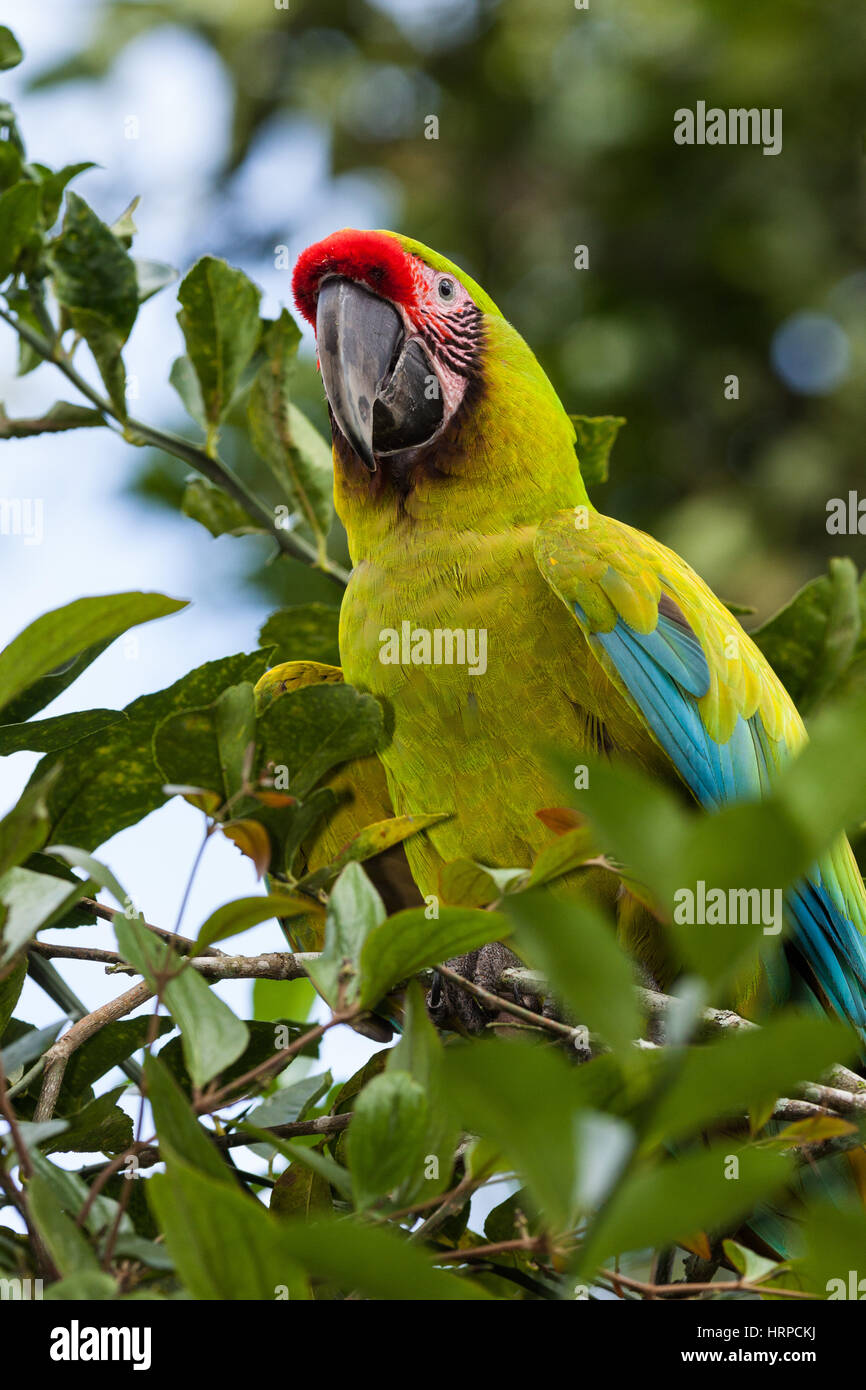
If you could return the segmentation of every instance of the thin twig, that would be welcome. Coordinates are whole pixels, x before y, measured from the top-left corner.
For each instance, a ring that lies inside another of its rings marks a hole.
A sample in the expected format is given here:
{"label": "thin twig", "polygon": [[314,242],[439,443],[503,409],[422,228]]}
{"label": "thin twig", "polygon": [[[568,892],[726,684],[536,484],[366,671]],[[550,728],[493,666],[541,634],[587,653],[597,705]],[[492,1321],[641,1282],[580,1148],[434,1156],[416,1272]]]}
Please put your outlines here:
{"label": "thin twig", "polygon": [[470,1247],[452,1251],[435,1253],[434,1262],[438,1264],[447,1262],[458,1263],[490,1259],[498,1255],[522,1251],[541,1254],[548,1254],[548,1245],[545,1237],[522,1237],[476,1247]]}
{"label": "thin twig", "polygon": [[41,1121],[51,1118],[56,1104],[69,1058],[75,1050],[107,1024],[123,1017],[152,997],[153,992],[147,981],[142,981],[129,990],[79,1020],[50,1047],[44,1056],[44,1068],[45,1072],[41,1093],[34,1112],[34,1120]]}
{"label": "thin twig", "polygon": [[78,371],[59,343],[54,345],[0,306],[0,317],[47,362],[57,367],[88,401],[103,415],[106,425],[129,443],[146,443],[182,460],[220,487],[266,530],[282,551],[319,569],[335,582],[344,585],[348,582],[348,572],[336,562],[321,554],[301,536],[278,525],[275,517],[247,487],[245,483],[213,452],[209,452],[170,432],[153,427],[132,417],[123,417],[108,399],[100,395]]}
{"label": "thin twig", "polygon": [[287,1046],[214,1092],[206,1092],[195,1103],[195,1109],[200,1114],[211,1113],[227,1104],[236,1103],[250,1088],[250,1083],[259,1083],[282,1071],[293,1058],[312,1042],[316,1041],[332,1028],[343,1023],[351,1022],[360,1012],[358,1006],[344,1011],[335,1012],[327,1022],[316,1025]]}
{"label": "thin twig", "polygon": [[[339,1114],[321,1116],[311,1120],[290,1122],[282,1125],[267,1127],[267,1133],[277,1139],[290,1139],[309,1136],[338,1134],[348,1127],[353,1117],[353,1111]],[[240,1130],[229,1134],[207,1134],[216,1149],[224,1151],[234,1148],[252,1146],[260,1140]],[[138,1168],[149,1168],[162,1161],[158,1145],[154,1142],[137,1149]]]}
{"label": "thin twig", "polygon": [[[198,944],[194,940],[154,925],[148,922],[142,922],[146,929],[169,943],[181,954],[187,953]],[[122,910],[103,904],[94,899],[84,897],[80,900],[79,906],[93,912],[99,918],[113,923],[115,919],[126,915]],[[219,957],[224,953],[213,946],[203,949],[201,955]]]}
{"label": "thin twig", "polygon": [[440,964],[436,967],[440,974],[492,1010],[504,1012],[531,1024],[535,1027],[544,1029],[572,1042],[579,1038],[582,1043],[586,1037],[586,1030],[578,1030],[556,1019],[540,1014],[492,993],[474,982],[467,979],[447,966]]}
{"label": "thin twig", "polygon": [[733,1281],[660,1284],[655,1284],[631,1278],[609,1269],[600,1269],[597,1276],[605,1279],[615,1287],[619,1285],[645,1294],[650,1297],[679,1295],[684,1296],[706,1292],[732,1292],[736,1291],[756,1293],[771,1293],[775,1297],[816,1300],[819,1296],[805,1291],[784,1289],[773,1285],[756,1283],[743,1279]]}
{"label": "thin twig", "polygon": [[17,1153],[21,1174],[26,1178],[32,1177],[32,1165],[28,1151],[21,1134],[15,1112],[8,1095],[7,1080],[2,1054],[0,1054],[0,1112],[8,1123],[13,1144]]}

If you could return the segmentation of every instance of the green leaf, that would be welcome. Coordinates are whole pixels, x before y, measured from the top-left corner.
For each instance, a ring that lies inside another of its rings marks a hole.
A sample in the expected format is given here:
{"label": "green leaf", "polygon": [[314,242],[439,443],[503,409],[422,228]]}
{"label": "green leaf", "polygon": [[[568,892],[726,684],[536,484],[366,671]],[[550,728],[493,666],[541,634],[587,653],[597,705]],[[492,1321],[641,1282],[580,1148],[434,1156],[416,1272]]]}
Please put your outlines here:
{"label": "green leaf", "polygon": [[34,872],[16,865],[0,877],[0,902],[6,910],[0,934],[3,949],[0,958],[0,965],[5,964],[42,928],[48,925],[87,892],[87,885],[81,881],[71,884],[68,880]]}
{"label": "green leaf", "polygon": [[0,140],[0,189],[5,190],[22,179],[24,162],[21,151],[12,139]]}
{"label": "green leaf", "polygon": [[806,1252],[801,1269],[807,1288],[817,1296],[835,1300],[862,1299],[866,1289],[866,1273],[863,1267],[863,1253],[866,1248],[866,1214],[860,1202],[850,1199],[846,1202],[841,1196],[832,1201],[814,1202],[807,1211],[805,1221]]}
{"label": "green leaf", "polygon": [[65,1017],[59,1021],[46,1027],[37,1029],[22,1025],[16,1020],[11,1020],[11,1024],[20,1027],[25,1026],[26,1030],[2,1050],[3,1065],[8,1077],[18,1079],[15,1074],[20,1072],[39,1057],[54,1041],[66,1021]]}
{"label": "green leaf", "polygon": [[414,1201],[418,1195],[431,1196],[450,1187],[459,1134],[446,1098],[443,1073],[444,1049],[439,1035],[428,1017],[423,991],[417,981],[412,981],[406,992],[402,1031],[398,1044],[388,1052],[386,1067],[388,1072],[394,1069],[407,1073],[419,1084],[428,1102],[428,1120],[424,1145],[425,1163],[414,1186],[408,1187],[406,1201]]}
{"label": "green leaf", "polygon": [[439,908],[438,918],[428,918],[427,909],[418,907],[399,912],[371,931],[364,944],[360,961],[361,979],[360,1002],[365,1007],[371,1007],[380,1001],[393,986],[421,970],[510,935],[512,925],[501,913],[454,907]]}
{"label": "green leaf", "polygon": [[777,1146],[783,1149],[806,1146],[851,1134],[857,1133],[857,1126],[843,1119],[828,1114],[815,1116],[785,1125],[778,1133],[764,1136],[758,1141],[762,1146],[769,1145]]}
{"label": "green leaf", "polygon": [[256,714],[254,688],[251,682],[242,682],[224,690],[214,703],[214,719],[219,759],[228,799],[237,797],[241,791],[254,754],[256,741]]}
{"label": "green leaf", "polygon": [[0,438],[26,438],[48,433],[57,433],[80,428],[104,427],[105,423],[104,415],[94,408],[78,406],[59,400],[43,416],[24,418],[10,418],[0,404]]}
{"label": "green leaf", "polygon": [[[294,1043],[308,1031],[309,1025],[285,1018],[279,1018],[270,1023],[251,1020],[244,1024],[250,1037],[248,1043],[233,1062],[219,1072],[220,1086],[228,1085],[236,1078],[273,1057],[277,1051],[288,1043]],[[170,1039],[160,1051],[159,1059],[187,1095],[192,1095],[193,1083],[186,1061],[182,1036]],[[316,1058],[318,1054],[318,1044],[316,1040],[304,1046],[301,1056]]]}
{"label": "green leaf", "polygon": [[270,894],[245,897],[225,904],[211,914],[200,929],[193,954],[201,955],[207,947],[216,942],[243,932],[256,925],[271,918],[281,919],[315,912],[318,906],[315,901],[301,896],[276,891]]}
{"label": "green leaf", "polygon": [[217,738],[214,708],[212,704],[203,708],[182,710],[169,715],[158,724],[153,734],[153,757],[168,794],[190,794],[194,804],[198,805],[200,798],[188,791],[193,788],[203,789],[214,794],[217,806],[223,805],[228,796],[224,783]]}
{"label": "green leaf", "polygon": [[187,606],[186,601],[172,599],[157,593],[128,592],[119,594],[82,598],[38,618],[20,633],[0,654],[0,707],[7,704],[39,681],[97,644],[110,641],[132,627],[178,611]]}
{"label": "green leaf", "polygon": [[[51,1189],[67,1215],[76,1218],[89,1194],[89,1188],[83,1179],[77,1174],[50,1162],[31,1141],[28,1147],[33,1170]],[[110,1228],[118,1216],[118,1202],[101,1194],[95,1197],[85,1220],[85,1229],[94,1236]],[[119,1231],[131,1230],[131,1221],[124,1214],[120,1217]]]}
{"label": "green leaf", "polygon": [[468,859],[458,859],[442,865],[439,872],[439,897],[450,906],[477,908],[484,907],[498,900],[503,894],[494,877],[482,866]]}
{"label": "green leaf", "polygon": [[314,661],[339,667],[340,661],[338,640],[339,608],[317,602],[281,609],[271,614],[260,630],[259,639],[262,647],[274,647],[273,664],[277,665],[294,660]]}
{"label": "green leaf", "polygon": [[389,1053],[383,1049],[372,1054],[357,1071],[338,1087],[335,1094],[331,1098],[330,1113],[333,1115],[350,1113],[353,1109],[356,1098],[373,1077],[383,1072],[389,1059]]}
{"label": "green leaf", "polygon": [[60,750],[123,719],[122,711],[104,709],[95,709],[47,718],[43,720],[0,725],[0,757],[24,750],[51,752]]}
{"label": "green leaf", "polygon": [[331,768],[350,759],[376,751],[384,735],[382,708],[373,697],[344,684],[320,684],[288,692],[269,706],[259,721],[266,761],[288,769],[288,791],[302,799]]}
{"label": "green leaf", "polygon": [[168,1163],[166,1175],[156,1175],[147,1181],[147,1195],[179,1275],[191,1297],[201,1300],[257,1300],[273,1302],[283,1288],[291,1300],[308,1298],[305,1280],[285,1235],[285,1225],[248,1195],[175,1157]]}
{"label": "green leaf", "polygon": [[429,1120],[429,1105],[423,1089],[407,1072],[390,1069],[366,1085],[358,1098],[348,1136],[349,1163],[356,1206],[362,1211],[389,1193],[396,1197],[403,1184],[416,1186],[423,1175]]}
{"label": "green leaf", "polygon": [[177,317],[185,338],[187,353],[192,363],[199,383],[205,418],[211,428],[215,428],[225,416],[244,370],[251,358],[259,337],[259,303],[262,293],[243,272],[214,257],[206,256],[197,261],[182,282],[177,296],[182,307]]}
{"label": "green leaf", "polygon": [[[692,923],[685,920],[688,902],[683,895],[686,889],[697,903],[698,884],[724,893],[726,906],[731,892],[784,890],[805,872],[829,846],[856,806],[866,807],[866,750],[850,740],[850,712],[833,723],[828,740],[808,745],[806,751],[777,777],[764,801],[738,802],[711,814],[687,812],[670,791],[633,769],[596,762],[592,765],[588,787],[580,791],[580,808],[592,821],[603,848],[628,870],[627,884],[642,898],[648,894],[659,915],[666,920],[684,961],[719,988],[756,969],[757,953],[767,939],[760,913],[737,911],[737,922]],[[831,759],[846,767],[831,794],[838,804],[836,812],[828,803],[826,767]],[[823,758],[821,818],[814,817],[816,763]],[[800,803],[797,786],[810,787]],[[863,776],[857,776],[862,751]],[[810,777],[800,769],[813,769]]]}
{"label": "green leaf", "polygon": [[835,558],[830,561],[829,574],[809,582],[783,609],[751,635],[767,658],[801,711],[809,714],[831,694],[862,687],[866,681],[866,575],[857,585],[857,573],[851,559]]}
{"label": "green leaf", "polygon": [[491,1210],[484,1221],[484,1233],[487,1240],[493,1243],[516,1238],[523,1230],[527,1230],[532,1234],[537,1234],[543,1229],[543,1225],[533,1207],[531,1196],[525,1188],[520,1188]]}
{"label": "green leaf", "polygon": [[181,501],[181,512],[202,525],[215,537],[225,534],[237,536],[263,532],[262,524],[253,520],[243,506],[220,487],[206,479],[194,476],[188,480]]}
{"label": "green leaf", "polygon": [[174,388],[191,418],[206,432],[207,423],[201,389],[194,365],[188,356],[184,355],[174,359],[169,375],[169,381]]}
{"label": "green leaf", "polygon": [[810,1076],[820,1076],[829,1065],[857,1057],[857,1040],[849,1026],[824,1016],[790,1012],[772,1018],[759,1030],[738,1033],[699,1047],[688,1048],[679,1058],[676,1074],[653,1112],[649,1141],[667,1142],[699,1130],[711,1122],[740,1116],[759,1102],[770,1103]]}
{"label": "green leaf", "polygon": [[575,429],[576,437],[575,448],[579,459],[581,475],[587,488],[607,481],[609,472],[609,457],[619,430],[626,422],[624,417],[607,416],[591,417],[572,414],[570,418]]}
{"label": "green leaf", "polygon": [[0,26],[0,70],[7,70],[15,67],[23,61],[23,52],[16,38],[7,26]]}
{"label": "green leaf", "polygon": [[27,958],[23,955],[15,964],[11,970],[0,979],[0,1038],[1,1040],[22,990],[27,971]]}
{"label": "green leaf", "polygon": [[60,860],[71,868],[78,868],[87,873],[94,884],[109,891],[120,906],[125,908],[130,900],[125,890],[108,867],[85,851],[75,846],[53,844],[48,847],[46,853]]}
{"label": "green leaf", "polygon": [[155,260],[135,258],[133,263],[135,268],[139,303],[143,303],[164,288],[176,281],[178,277],[178,271],[169,264]]}
{"label": "green leaf", "polygon": [[317,1149],[281,1139],[271,1134],[266,1130],[255,1126],[245,1121],[239,1121],[238,1129],[247,1132],[260,1143],[267,1144],[285,1157],[314,1173],[342,1196],[348,1202],[352,1202],[352,1186],[350,1173],[327,1154]]}
{"label": "green leaf", "polygon": [[61,1098],[78,1096],[114,1068],[145,1046],[152,1033],[156,1040],[174,1027],[173,1021],[165,1017],[154,1018],[150,1013],[132,1018],[119,1020],[106,1024],[92,1037],[74,1051],[69,1060],[64,1074]]}
{"label": "green leaf", "polygon": [[490,1296],[472,1280],[434,1269],[426,1253],[384,1229],[347,1222],[287,1223],[283,1225],[287,1249],[312,1277],[335,1284],[347,1293],[356,1289],[371,1299],[426,1301],[483,1299]]}
{"label": "green leaf", "polygon": [[328,1092],[334,1083],[330,1071],[307,1077],[291,1085],[281,1087],[268,1099],[253,1109],[248,1116],[248,1122],[262,1129],[293,1123],[304,1118],[308,1110]]}
{"label": "green leaf", "polygon": [[281,499],[303,518],[322,548],[331,522],[333,481],[330,448],[302,413],[290,403],[289,396],[300,336],[298,327],[285,309],[266,331],[263,341],[266,360],[259,369],[250,392],[249,407],[250,438],[253,446],[267,464],[279,486]]}
{"label": "green leaf", "polygon": [[277,1179],[272,1192],[269,1210],[282,1218],[295,1218],[307,1221],[330,1215],[333,1208],[329,1183],[323,1175],[298,1163],[292,1163]]}
{"label": "green leaf", "polygon": [[797,758],[786,767],[774,785],[768,817],[775,815],[788,838],[801,846],[801,858],[809,864],[833,845],[841,831],[849,828],[866,818],[866,740],[852,735],[852,730],[861,730],[866,720],[866,690],[848,697],[816,715],[810,724],[810,739]]}
{"label": "green leaf", "polygon": [[243,786],[248,759],[251,772],[256,742],[255,698],[251,682],[241,682],[224,690],[211,705],[202,709],[187,710],[167,717],[156,729],[153,742],[155,759],[167,783],[174,787],[200,787],[218,794],[221,805],[232,800],[234,812],[243,813],[237,797]]}
{"label": "green leaf", "polygon": [[686,1154],[636,1173],[619,1188],[599,1221],[593,1224],[579,1256],[578,1269],[587,1276],[602,1262],[623,1252],[663,1246],[691,1237],[698,1231],[732,1228],[758,1204],[783,1187],[793,1168],[789,1160],[772,1152],[751,1148],[739,1148],[729,1139],[695,1152]]}
{"label": "green leaf", "polygon": [[184,1058],[193,1084],[199,1089],[235,1060],[244,1050],[249,1040],[249,1029],[210,988],[196,971],[185,966],[182,959],[138,920],[126,920],[117,916],[114,926],[121,954],[143,974],[156,993],[159,975],[163,980],[167,972],[174,975],[163,986],[160,996],[180,1029]]}
{"label": "green leaf", "polygon": [[31,783],[24,791],[16,806],[0,821],[0,878],[9,869],[22,863],[34,852],[42,848],[48,837],[50,822],[46,800],[47,793],[60,770],[54,770],[43,781]]}
{"label": "green leaf", "polygon": [[47,1301],[69,1302],[83,1302],[108,1301],[117,1298],[117,1285],[114,1279],[100,1270],[85,1269],[52,1284],[44,1291],[43,1297]]}
{"label": "green leaf", "polygon": [[332,862],[309,874],[299,881],[299,885],[308,893],[323,887],[350,862],[363,862],[402,842],[432,825],[450,818],[451,813],[437,814],[406,815],[387,819],[367,826],[347,843]]}
{"label": "green leaf", "polygon": [[780,1268],[779,1262],[757,1254],[732,1240],[724,1240],[722,1243],[724,1251],[734,1268],[748,1281],[757,1283],[765,1281]]}
{"label": "green leaf", "polygon": [[613,1047],[627,1050],[641,1033],[641,1022],[636,1002],[634,967],[617,942],[615,926],[584,900],[563,901],[546,892],[508,895],[503,901],[503,911],[515,924],[518,945],[525,949],[529,962],[542,970],[549,980],[553,994],[569,1007],[577,1021],[603,1037]]}
{"label": "green leaf", "polygon": [[339,876],[330,895],[326,917],[324,946],[319,958],[307,963],[308,974],[318,991],[333,1008],[351,1005],[357,997],[359,964],[365,940],[385,919],[385,909],[380,896],[360,866],[354,863],[348,865]]}
{"label": "green leaf", "polygon": [[[578,1074],[561,1053],[511,1041],[493,1046],[474,1044],[448,1048],[444,1058],[445,1089],[458,1121],[473,1133],[481,1134],[512,1160],[533,1194],[537,1208],[544,1213],[555,1231],[568,1229],[604,1180],[615,1178],[631,1133],[619,1120],[585,1111]],[[600,1161],[611,1169],[600,1178],[590,1167]],[[589,1127],[590,1122],[610,1127],[602,1133]]]}
{"label": "green leaf", "polygon": [[0,281],[5,280],[16,268],[20,257],[31,238],[39,215],[39,193],[37,184],[23,180],[0,194]]}
{"label": "green leaf", "polygon": [[133,1141],[134,1133],[131,1117],[115,1103],[130,1083],[126,1083],[90,1101],[78,1110],[66,1117],[68,1125],[62,1133],[49,1140],[45,1147],[45,1152],[101,1152],[112,1154],[123,1152]]}
{"label": "green leaf", "polygon": [[117,219],[111,224],[110,229],[113,234],[123,245],[127,251],[131,248],[133,241],[139,230],[134,217],[140,202],[140,196],[135,196],[126,207]]}
{"label": "green leaf", "polygon": [[35,682],[7,704],[4,712],[7,722],[17,724],[28,720],[56,698],[82,674],[110,644],[115,639],[111,637],[86,649],[77,656],[62,663],[46,676]]}
{"label": "green leaf", "polygon": [[64,191],[69,183],[80,174],[97,167],[91,160],[65,166],[57,171],[40,168],[39,191],[43,223],[47,229],[53,227],[59,213]]}
{"label": "green leaf", "polygon": [[263,978],[255,980],[253,987],[253,1016],[255,1020],[267,1022],[286,1017],[298,1020],[307,1020],[317,997],[311,982],[305,976],[291,981],[272,980]]}
{"label": "green leaf", "polygon": [[588,825],[581,825],[569,829],[546,844],[535,858],[530,872],[521,888],[529,889],[552,881],[575,870],[598,855],[594,837]]}
{"label": "green leaf", "polygon": [[[263,652],[226,657],[197,668],[164,690],[142,696],[126,707],[124,720],[62,751],[63,775],[49,796],[54,837],[91,849],[165,803],[164,779],[153,757],[153,730],[168,714],[210,703],[228,686],[246,680],[255,681],[267,665]],[[36,777],[60,758],[50,754],[37,766]]]}
{"label": "green leaf", "polygon": [[138,286],[134,264],[121,242],[77,194],[68,193],[62,233],[52,245],[50,254],[55,294],[76,331],[84,338],[94,357],[115,409],[125,418],[125,374],[120,354],[134,323],[138,310]]}
{"label": "green leaf", "polygon": [[63,1210],[60,1201],[45,1178],[34,1174],[27,1184],[27,1201],[29,1211],[38,1230],[59,1273],[63,1276],[86,1273],[95,1276],[100,1274],[99,1263],[87,1240],[71,1218]]}
{"label": "green leaf", "polygon": [[292,873],[299,848],[320,821],[339,805],[337,793],[330,787],[321,787],[306,795],[304,801],[286,809],[263,808],[257,816],[266,826],[277,848],[273,865],[287,873]]}
{"label": "green leaf", "polygon": [[180,1160],[221,1183],[231,1186],[235,1183],[230,1168],[222,1158],[195,1115],[186,1097],[159,1057],[151,1055],[145,1061],[144,1074],[148,1099],[153,1109],[155,1128],[159,1138],[161,1157],[170,1164]]}

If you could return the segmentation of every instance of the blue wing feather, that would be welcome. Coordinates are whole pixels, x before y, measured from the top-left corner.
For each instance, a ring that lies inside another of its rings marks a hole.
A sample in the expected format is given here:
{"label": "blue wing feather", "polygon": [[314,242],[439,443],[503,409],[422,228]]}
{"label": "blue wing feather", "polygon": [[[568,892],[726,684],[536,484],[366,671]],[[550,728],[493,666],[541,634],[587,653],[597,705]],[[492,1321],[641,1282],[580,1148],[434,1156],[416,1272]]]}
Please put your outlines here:
{"label": "blue wing feather", "polygon": [[[788,749],[768,735],[759,712],[747,720],[740,716],[728,743],[718,744],[707,731],[695,701],[709,689],[709,667],[699,642],[680,616],[660,612],[657,630],[641,634],[620,618],[611,631],[590,633],[590,639],[603,648],[658,741],[697,800],[709,808],[764,794]],[[814,981],[813,995],[823,994],[831,1007],[866,1034],[866,942],[847,915],[835,871],[827,884],[817,864],[808,878],[795,885],[785,897],[792,946],[804,967],[803,976]],[[573,607],[585,630],[589,628],[584,610],[576,602]]]}

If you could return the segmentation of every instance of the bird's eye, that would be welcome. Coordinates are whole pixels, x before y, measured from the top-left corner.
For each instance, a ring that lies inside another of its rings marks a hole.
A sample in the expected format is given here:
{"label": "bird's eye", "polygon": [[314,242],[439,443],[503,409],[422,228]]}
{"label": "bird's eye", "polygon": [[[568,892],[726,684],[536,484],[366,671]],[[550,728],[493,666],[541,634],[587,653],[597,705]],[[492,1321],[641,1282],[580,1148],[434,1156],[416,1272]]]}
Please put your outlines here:
{"label": "bird's eye", "polygon": [[437,285],[437,293],[440,300],[447,303],[454,300],[456,293],[456,289],[454,281],[448,278],[442,278]]}

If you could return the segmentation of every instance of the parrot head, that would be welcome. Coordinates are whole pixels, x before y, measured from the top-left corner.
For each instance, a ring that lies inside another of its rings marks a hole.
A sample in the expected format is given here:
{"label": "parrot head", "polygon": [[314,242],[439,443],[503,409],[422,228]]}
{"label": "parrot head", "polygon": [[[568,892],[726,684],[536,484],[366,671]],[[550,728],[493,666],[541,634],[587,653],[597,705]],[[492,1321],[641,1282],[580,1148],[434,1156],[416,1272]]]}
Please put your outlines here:
{"label": "parrot head", "polygon": [[580,489],[572,426],[548,379],[527,345],[480,286],[451,262],[420,243],[392,232],[342,229],[307,248],[298,259],[292,280],[297,309],[315,328],[320,369],[330,411],[335,455],[335,491],[341,516],[350,502],[367,507],[398,501],[399,511],[419,510],[433,483],[446,478],[466,493],[476,491],[478,506],[496,507],[496,488],[516,494],[519,473],[525,486],[543,487],[542,475],[559,466]]}
{"label": "parrot head", "polygon": [[316,329],[319,364],[334,423],[366,468],[373,474],[383,459],[430,448],[446,433],[474,385],[480,383],[484,312],[499,313],[485,294],[453,266],[424,247],[391,233],[345,229],[308,248],[297,261],[293,285],[297,307]]}

